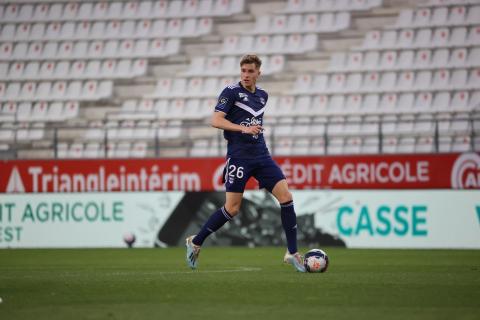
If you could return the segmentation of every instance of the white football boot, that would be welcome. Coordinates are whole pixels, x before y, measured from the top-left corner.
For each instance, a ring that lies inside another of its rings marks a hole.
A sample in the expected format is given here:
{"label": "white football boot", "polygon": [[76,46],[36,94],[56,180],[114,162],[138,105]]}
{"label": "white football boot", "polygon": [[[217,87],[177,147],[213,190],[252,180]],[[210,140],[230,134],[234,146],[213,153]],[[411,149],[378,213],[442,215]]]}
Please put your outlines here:
{"label": "white football boot", "polygon": [[192,243],[192,241],[195,236],[196,235],[193,235],[186,238],[186,259],[188,266],[192,269],[196,269],[197,265],[197,262],[201,247]]}
{"label": "white football boot", "polygon": [[290,254],[288,250],[287,250],[284,257],[284,262],[290,264],[299,272],[306,272],[303,262],[303,257],[299,252],[293,253],[295,254]]}

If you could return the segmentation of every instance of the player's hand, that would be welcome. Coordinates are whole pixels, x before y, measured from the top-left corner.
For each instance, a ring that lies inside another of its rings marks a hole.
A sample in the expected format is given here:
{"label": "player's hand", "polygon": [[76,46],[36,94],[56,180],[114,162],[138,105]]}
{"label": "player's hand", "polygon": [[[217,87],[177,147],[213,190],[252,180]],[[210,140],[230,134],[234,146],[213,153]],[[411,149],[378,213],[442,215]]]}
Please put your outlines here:
{"label": "player's hand", "polygon": [[263,127],[259,125],[256,125],[252,126],[246,127],[242,129],[242,133],[247,134],[253,135],[257,135],[262,132],[263,132]]}

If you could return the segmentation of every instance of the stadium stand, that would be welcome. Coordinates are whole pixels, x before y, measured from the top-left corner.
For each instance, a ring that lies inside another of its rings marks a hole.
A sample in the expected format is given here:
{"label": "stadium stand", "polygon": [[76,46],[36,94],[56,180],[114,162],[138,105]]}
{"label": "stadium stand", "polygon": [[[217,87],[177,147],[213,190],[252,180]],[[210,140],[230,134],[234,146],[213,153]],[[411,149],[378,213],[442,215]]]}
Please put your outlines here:
{"label": "stadium stand", "polygon": [[270,148],[274,155],[291,155],[458,152],[480,150],[480,119],[478,113],[480,98],[480,0],[439,0],[417,1],[383,0],[324,0],[250,1],[246,0],[100,1],[32,0],[0,3],[0,155],[4,158],[83,158],[116,157],[222,156],[226,148],[219,133],[207,125],[219,91],[226,85],[238,80],[238,61],[244,53],[254,52],[261,55],[263,75],[261,83],[270,93],[265,129]]}

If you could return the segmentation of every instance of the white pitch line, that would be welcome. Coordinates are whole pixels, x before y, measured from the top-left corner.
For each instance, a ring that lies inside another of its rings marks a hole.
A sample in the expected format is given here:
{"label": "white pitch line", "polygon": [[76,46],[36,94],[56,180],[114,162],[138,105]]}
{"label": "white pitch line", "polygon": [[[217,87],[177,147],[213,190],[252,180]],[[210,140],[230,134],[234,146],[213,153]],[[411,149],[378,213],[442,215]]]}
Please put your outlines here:
{"label": "white pitch line", "polygon": [[[135,271],[129,272],[119,272],[101,273],[101,276],[118,276],[135,275],[152,276],[163,275],[186,274],[191,274],[218,273],[225,273],[246,272],[250,272],[261,271],[263,268],[253,267],[239,267],[239,268],[219,270],[196,270],[174,271],[167,271],[145,272],[139,272]],[[82,272],[66,272],[68,273],[55,274],[55,278],[71,278],[80,276],[85,274]],[[26,274],[19,277],[26,279],[36,278],[36,276],[32,274]],[[2,279],[1,275],[0,279]]]}
{"label": "white pitch line", "polygon": [[194,270],[186,271],[178,272],[180,271],[174,272],[160,272],[163,274],[181,274],[200,273],[220,273],[239,272],[249,272],[260,271],[263,269],[259,268],[241,267],[241,268],[226,270]]}
{"label": "white pitch line", "polygon": [[[207,273],[220,273],[243,272],[251,272],[260,271],[263,269],[256,267],[241,267],[233,269],[217,270],[197,270],[175,271],[170,271],[148,272],[142,273],[140,274],[146,275],[157,275],[180,274],[184,274]],[[134,273],[135,274],[139,274],[138,272],[117,272],[113,273],[109,273],[106,275],[125,275]]]}

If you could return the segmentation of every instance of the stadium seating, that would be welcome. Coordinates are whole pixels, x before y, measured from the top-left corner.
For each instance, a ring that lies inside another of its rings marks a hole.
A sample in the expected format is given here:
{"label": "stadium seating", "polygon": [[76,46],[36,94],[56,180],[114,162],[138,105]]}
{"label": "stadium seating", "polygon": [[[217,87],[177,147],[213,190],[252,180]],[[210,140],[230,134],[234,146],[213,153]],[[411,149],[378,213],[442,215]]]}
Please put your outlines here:
{"label": "stadium seating", "polygon": [[[420,8],[416,10],[401,10],[397,23],[382,30],[374,30],[367,33],[361,46],[346,52],[337,52],[332,55],[327,71],[319,73],[305,73],[297,76],[289,100],[294,102],[292,107],[285,106],[286,96],[279,99],[286,116],[294,116],[296,110],[306,110],[310,113],[328,115],[334,120],[327,128],[329,136],[347,135],[353,137],[344,139],[332,139],[328,147],[332,153],[357,153],[361,150],[357,135],[365,136],[373,132],[359,130],[362,119],[371,114],[379,117],[382,123],[383,133],[391,135],[384,142],[384,152],[434,152],[434,138],[436,123],[448,114],[450,126],[443,125],[440,131],[440,140],[445,134],[452,142],[451,146],[441,145],[442,152],[469,150],[468,143],[461,134],[468,136],[471,132],[468,117],[478,107],[479,81],[480,76],[478,38],[478,6],[438,6],[434,8]],[[312,103],[314,99],[324,101]]]}
{"label": "stadium seating", "polygon": [[134,39],[120,40],[82,40],[73,42],[68,40],[61,42],[51,40],[43,42],[35,41],[3,42],[0,47],[0,58],[4,61],[13,61],[20,62],[33,60],[37,63],[50,61],[84,59],[103,59],[126,58],[147,58],[164,57],[178,53],[180,42],[180,38],[173,38],[165,39],[157,38],[155,39],[142,39],[138,40]]}
{"label": "stadium seating", "polygon": [[[434,0],[406,4],[395,1],[385,3],[380,0],[286,0],[282,2],[231,0],[181,0],[80,2],[35,0],[26,2],[0,2],[0,152],[47,146],[51,156],[79,158],[169,156],[223,156],[225,146],[218,132],[205,126],[220,91],[225,86],[238,81],[238,64],[242,55],[253,51],[261,56],[263,78],[270,93],[264,133],[273,153],[278,155],[461,152],[479,149],[477,110],[480,103],[480,2],[473,0]],[[365,27],[368,17],[375,17],[378,12],[379,18],[373,27]],[[342,43],[340,51],[328,43],[337,39]],[[64,126],[72,128],[69,135],[58,134]],[[57,130],[58,146],[52,144],[53,130]]]}
{"label": "stadium seating", "polygon": [[[187,71],[182,75],[187,76],[233,76],[238,74],[238,67],[241,55],[236,56],[228,56],[220,57],[216,56],[204,57],[197,57],[193,59]],[[285,66],[285,58],[281,55],[272,55],[270,56],[261,56],[263,74],[266,75],[277,73],[283,70]]]}
{"label": "stadium seating", "polygon": [[223,40],[222,48],[217,52],[212,53],[215,55],[236,55],[240,52],[244,53],[251,52],[255,52],[258,54],[296,54],[303,53],[315,50],[318,44],[318,35],[310,33],[306,34],[293,33],[288,35],[269,35],[267,34],[255,36],[251,35],[234,35],[225,37]]}
{"label": "stadium seating", "polygon": [[158,18],[208,17],[223,16],[229,16],[244,11],[244,0],[216,0],[182,1],[178,0],[170,1],[165,0],[155,1],[149,1],[142,0],[138,1],[116,1],[88,2],[82,3],[63,1],[48,2],[44,1],[34,1],[31,3],[14,3],[0,6],[0,17],[2,21],[11,22],[50,21],[68,21],[111,20],[115,19],[120,20]]}
{"label": "stadium seating", "polygon": [[377,7],[381,5],[381,0],[341,0],[337,1],[331,0],[288,0],[287,5],[281,12],[288,13],[324,12],[347,11],[355,10],[356,11],[369,10],[373,8]]}
{"label": "stadium seating", "polygon": [[347,12],[340,12],[334,13],[330,12],[318,14],[313,13],[305,14],[293,14],[265,15],[260,17],[256,20],[256,24],[253,30],[245,33],[252,34],[277,34],[300,33],[322,33],[335,32],[349,28],[350,22],[350,14]]}

